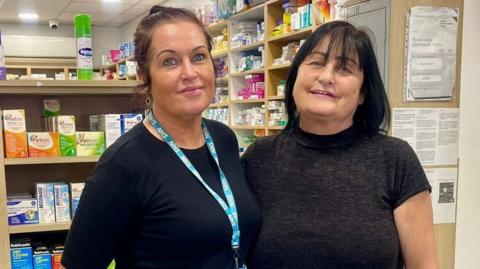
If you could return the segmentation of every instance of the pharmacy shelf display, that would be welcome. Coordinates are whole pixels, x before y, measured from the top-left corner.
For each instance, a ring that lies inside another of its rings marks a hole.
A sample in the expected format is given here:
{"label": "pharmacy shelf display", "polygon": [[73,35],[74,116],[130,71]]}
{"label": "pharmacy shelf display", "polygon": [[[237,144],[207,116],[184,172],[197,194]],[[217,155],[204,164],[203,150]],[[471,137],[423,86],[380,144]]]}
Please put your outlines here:
{"label": "pharmacy shelf display", "polygon": [[[134,81],[82,81],[22,80],[10,81],[0,81],[0,106],[1,110],[18,109],[24,109],[27,131],[42,131],[44,123],[42,116],[42,103],[44,99],[59,99],[63,115],[75,115],[77,131],[89,130],[88,115],[130,112],[125,109],[134,109],[132,102],[133,87],[138,83]],[[37,233],[68,230],[70,226],[70,221],[45,224],[8,225],[7,200],[7,194],[18,193],[34,193],[34,187],[36,183],[62,181],[68,183],[84,182],[88,176],[98,160],[98,156],[91,156],[27,158],[4,158],[3,122],[0,122],[0,149],[2,153],[0,157],[0,235],[1,239],[0,244],[0,268],[10,269],[10,235]]]}
{"label": "pharmacy shelf display", "polygon": [[[214,60],[223,59],[228,70],[227,74],[221,78],[217,78],[217,88],[216,95],[205,116],[222,121],[230,126],[238,136],[241,147],[247,147],[254,136],[272,135],[282,130],[286,122],[286,117],[283,103],[284,95],[284,82],[290,68],[290,61],[301,40],[311,34],[313,28],[309,25],[295,26],[297,30],[289,26],[277,25],[280,19],[284,19],[285,11],[280,0],[271,0],[225,19],[207,26],[207,29],[214,38],[214,49],[212,53]],[[219,42],[226,39],[229,41],[223,43]],[[217,51],[216,46],[222,47]]]}

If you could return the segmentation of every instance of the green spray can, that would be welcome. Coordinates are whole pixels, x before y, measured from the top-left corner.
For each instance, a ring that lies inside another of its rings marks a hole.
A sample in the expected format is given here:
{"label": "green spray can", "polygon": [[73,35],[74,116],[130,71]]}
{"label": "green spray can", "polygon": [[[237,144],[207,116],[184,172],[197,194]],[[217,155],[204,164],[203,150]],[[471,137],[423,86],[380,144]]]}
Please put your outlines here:
{"label": "green spray can", "polygon": [[92,48],[91,33],[90,16],[85,14],[79,14],[74,17],[75,34],[77,47],[77,76],[78,80],[93,80],[93,53]]}

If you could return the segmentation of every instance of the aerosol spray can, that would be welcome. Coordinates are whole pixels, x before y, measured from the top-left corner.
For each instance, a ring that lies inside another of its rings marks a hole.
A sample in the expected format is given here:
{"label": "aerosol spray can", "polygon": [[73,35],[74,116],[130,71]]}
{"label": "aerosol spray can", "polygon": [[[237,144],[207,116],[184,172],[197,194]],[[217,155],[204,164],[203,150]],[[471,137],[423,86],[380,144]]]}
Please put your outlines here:
{"label": "aerosol spray can", "polygon": [[0,80],[6,80],[6,68],[5,64],[4,51],[1,38],[1,31],[0,33]]}
{"label": "aerosol spray can", "polygon": [[77,44],[77,80],[93,80],[93,53],[92,48],[91,33],[90,16],[85,14],[79,14],[74,17],[75,33],[76,40]]}

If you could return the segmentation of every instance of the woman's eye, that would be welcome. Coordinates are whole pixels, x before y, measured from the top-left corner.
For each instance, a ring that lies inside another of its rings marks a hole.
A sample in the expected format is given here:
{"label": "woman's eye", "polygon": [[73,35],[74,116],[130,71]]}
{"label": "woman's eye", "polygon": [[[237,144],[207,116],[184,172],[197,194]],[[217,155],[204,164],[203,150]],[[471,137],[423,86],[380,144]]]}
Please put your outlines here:
{"label": "woman's eye", "polygon": [[169,67],[173,66],[177,64],[177,60],[172,58],[168,59],[167,59],[163,61],[163,66]]}
{"label": "woman's eye", "polygon": [[319,61],[313,60],[315,61],[310,61],[309,65],[313,66],[314,67],[322,67],[324,66],[324,62],[323,61]]}
{"label": "woman's eye", "polygon": [[206,59],[206,56],[203,54],[196,54],[193,58],[193,60],[194,62],[198,62],[202,61]]}

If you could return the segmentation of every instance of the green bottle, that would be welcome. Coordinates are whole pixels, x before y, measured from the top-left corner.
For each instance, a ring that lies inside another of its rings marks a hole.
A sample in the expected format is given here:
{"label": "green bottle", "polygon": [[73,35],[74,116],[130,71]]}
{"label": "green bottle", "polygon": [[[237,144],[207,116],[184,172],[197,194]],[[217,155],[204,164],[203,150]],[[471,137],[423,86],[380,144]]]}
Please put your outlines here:
{"label": "green bottle", "polygon": [[77,14],[74,18],[75,34],[77,45],[77,76],[78,80],[93,80],[93,55],[91,37],[91,33],[90,16],[85,14]]}

